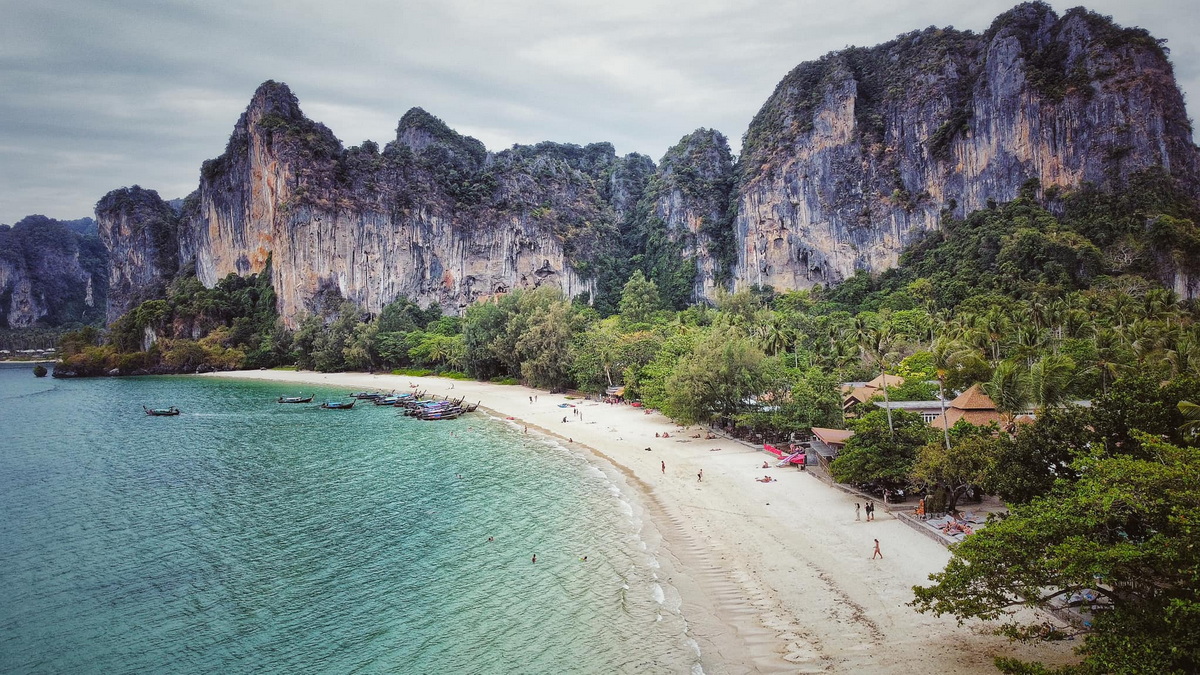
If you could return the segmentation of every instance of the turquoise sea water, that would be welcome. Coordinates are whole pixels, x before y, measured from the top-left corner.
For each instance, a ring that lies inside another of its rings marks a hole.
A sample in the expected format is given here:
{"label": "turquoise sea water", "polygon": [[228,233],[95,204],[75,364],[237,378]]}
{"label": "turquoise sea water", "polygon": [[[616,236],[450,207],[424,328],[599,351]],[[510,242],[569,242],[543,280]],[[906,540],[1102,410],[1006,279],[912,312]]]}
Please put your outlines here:
{"label": "turquoise sea water", "polygon": [[[663,585],[641,539],[634,511],[606,475],[577,454],[477,413],[453,421],[421,422],[364,403],[347,412],[273,403],[276,396],[298,393],[287,385],[180,377],[71,380],[35,379],[26,365],[0,367],[0,673],[383,672],[426,673],[691,672],[700,661],[669,586]],[[179,417],[147,417],[141,405],[181,408]],[[304,389],[321,400],[347,394],[327,387]]]}

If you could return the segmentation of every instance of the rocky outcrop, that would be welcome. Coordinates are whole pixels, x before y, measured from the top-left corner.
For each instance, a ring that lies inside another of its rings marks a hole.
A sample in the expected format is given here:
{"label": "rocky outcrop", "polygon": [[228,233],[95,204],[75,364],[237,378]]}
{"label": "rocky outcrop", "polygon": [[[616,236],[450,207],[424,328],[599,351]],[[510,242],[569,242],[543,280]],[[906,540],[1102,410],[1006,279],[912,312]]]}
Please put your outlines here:
{"label": "rocky outcrop", "polygon": [[693,263],[692,286],[689,300],[713,297],[719,285],[726,280],[732,261],[728,255],[734,249],[727,218],[734,181],[733,162],[727,140],[719,131],[700,129],[683,138],[664,155],[646,192],[650,217],[662,224],[668,239],[678,247],[678,254],[682,261]]}
{"label": "rocky outcrop", "polygon": [[37,325],[55,327],[71,323],[87,323],[98,319],[102,310],[106,281],[104,277],[105,257],[103,248],[95,237],[78,234],[66,223],[38,215],[25,217],[12,227],[0,226],[0,326],[7,328],[28,328]]}
{"label": "rocky outcrop", "polygon": [[96,216],[99,238],[107,249],[111,263],[108,268],[106,318],[110,323],[143,300],[163,297],[166,285],[175,276],[179,266],[177,229],[178,217],[174,210],[154,191],[135,186],[111,191],[96,204]]}
{"label": "rocky outcrop", "polygon": [[619,159],[609,143],[584,147],[546,143],[489,154],[479,141],[459,135],[424,110],[413,109],[400,120],[395,139],[381,150],[372,141],[345,150],[328,129],[305,118],[287,85],[269,82],[261,86],[235,128],[224,155],[204,165],[199,191],[184,205],[179,241],[181,260],[194,263],[198,277],[208,286],[229,273],[246,274],[260,272],[273,254],[273,279],[284,321],[293,322],[301,313],[315,310],[315,298],[331,289],[374,313],[402,294],[424,305],[436,302],[454,311],[483,296],[552,283],[571,296],[595,291],[589,263],[615,240],[617,213],[603,193],[613,194],[608,181],[628,159]]}
{"label": "rocky outcrop", "polygon": [[838,282],[859,270],[878,271],[894,266],[903,247],[924,233],[939,228],[944,214],[960,215],[1014,198],[1027,180],[1039,180],[1043,196],[1087,182],[1116,188],[1137,171],[1161,165],[1193,195],[1200,180],[1200,164],[1182,99],[1163,48],[1143,30],[1118,28],[1108,19],[1077,8],[1059,17],[1043,3],[1026,3],[999,17],[984,35],[932,27],[871,49],[851,48],[799,66],[783,80],[755,118],[744,139],[735,230],[737,245],[736,285],[758,284],[791,289]]}

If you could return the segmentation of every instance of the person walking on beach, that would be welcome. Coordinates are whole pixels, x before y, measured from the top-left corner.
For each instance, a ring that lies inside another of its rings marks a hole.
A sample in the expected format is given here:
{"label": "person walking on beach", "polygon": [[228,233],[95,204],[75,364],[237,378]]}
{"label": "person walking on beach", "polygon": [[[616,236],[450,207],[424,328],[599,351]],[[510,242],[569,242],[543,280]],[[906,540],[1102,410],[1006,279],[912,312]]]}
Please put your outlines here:
{"label": "person walking on beach", "polygon": [[860,511],[861,507],[860,503],[855,503],[855,519],[856,521],[860,521]]}
{"label": "person walking on beach", "polygon": [[874,551],[871,559],[875,559],[877,557],[882,560],[883,557],[880,548],[879,540],[874,538]]}
{"label": "person walking on beach", "polygon": [[703,469],[700,469],[698,473],[698,482],[702,482],[703,476]]}
{"label": "person walking on beach", "polygon": [[873,520],[874,516],[874,505],[872,501],[868,500],[865,505],[866,517],[866,521],[869,522]]}
{"label": "person walking on beach", "polygon": [[662,474],[666,475],[665,474],[665,461],[664,459],[661,463],[661,468]]}

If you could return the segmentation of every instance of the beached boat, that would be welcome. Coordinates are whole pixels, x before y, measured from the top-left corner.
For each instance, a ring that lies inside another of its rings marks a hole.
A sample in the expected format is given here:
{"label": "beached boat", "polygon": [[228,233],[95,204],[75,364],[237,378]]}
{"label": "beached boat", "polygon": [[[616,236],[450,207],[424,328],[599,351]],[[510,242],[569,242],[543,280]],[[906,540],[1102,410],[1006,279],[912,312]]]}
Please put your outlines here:
{"label": "beached boat", "polygon": [[143,409],[147,415],[154,416],[176,416],[180,414],[180,410],[174,406],[167,408],[162,408],[156,409],[146,408],[143,404]]}
{"label": "beached boat", "polygon": [[343,410],[352,409],[357,401],[357,400],[348,402],[326,401],[319,406],[324,409],[337,410]]}
{"label": "beached boat", "polygon": [[313,401],[314,396],[312,395],[306,398],[299,396],[290,396],[292,397],[280,396],[277,400],[278,403],[308,403]]}

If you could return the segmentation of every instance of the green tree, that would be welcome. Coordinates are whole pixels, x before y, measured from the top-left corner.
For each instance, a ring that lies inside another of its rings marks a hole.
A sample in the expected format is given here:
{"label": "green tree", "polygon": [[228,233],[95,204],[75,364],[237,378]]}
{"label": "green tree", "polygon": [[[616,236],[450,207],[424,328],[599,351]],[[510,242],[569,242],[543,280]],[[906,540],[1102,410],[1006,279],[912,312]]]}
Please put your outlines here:
{"label": "green tree", "polygon": [[684,424],[732,418],[745,409],[747,399],[763,392],[766,357],[756,345],[735,327],[715,327],[709,334],[697,341],[691,353],[680,359],[667,382],[667,395],[662,409],[668,416]]}
{"label": "green tree", "polygon": [[1032,424],[1020,425],[1013,435],[1004,434],[997,439],[998,451],[996,463],[986,487],[989,492],[999,495],[1007,504],[1021,504],[1049,493],[1057,480],[1074,480],[1078,478],[1073,462],[1088,453],[1097,439],[1092,427],[1093,415],[1090,409],[1072,406],[1049,408],[1040,413]]}
{"label": "green tree", "polygon": [[662,303],[657,285],[651,280],[647,280],[640,270],[635,270],[624,286],[618,308],[622,324],[627,327],[650,323],[655,315],[662,307]]}
{"label": "green tree", "polygon": [[1200,405],[1194,403],[1189,401],[1179,401],[1178,408],[1185,420],[1184,424],[1180,425],[1179,429],[1180,433],[1189,436],[1193,436],[1200,432]]}
{"label": "green tree", "polygon": [[[999,631],[1019,640],[1066,638],[1068,634],[1047,630],[1044,624],[1023,623],[1015,612],[1024,607],[1046,608],[1058,602],[1091,610],[1092,622],[1081,631],[1085,639],[1077,649],[1083,662],[1054,671],[1058,673],[1193,673],[1200,669],[1200,632],[1195,628],[1200,618],[1200,532],[1194,515],[1200,507],[1200,449],[1174,446],[1147,435],[1139,439],[1148,452],[1145,458],[1100,453],[1075,461],[1078,481],[1059,481],[1051,494],[1014,507],[1009,517],[996,521],[952,549],[953,556],[943,572],[931,575],[932,585],[915,587],[914,605],[922,612],[1004,621]],[[997,662],[1006,672],[1047,672],[1009,658]]]}
{"label": "green tree", "polygon": [[512,376],[517,374],[507,368],[506,364],[494,351],[493,346],[505,332],[509,313],[499,303],[485,302],[471,305],[467,308],[463,320],[464,360],[467,373],[477,379],[485,381],[503,376]]}
{"label": "green tree", "polygon": [[577,318],[571,305],[563,299],[537,310],[530,316],[522,333],[515,344],[521,359],[521,373],[524,380],[532,386],[555,390],[565,388],[570,384],[570,352],[573,333]]}
{"label": "green tree", "polygon": [[1029,371],[1029,389],[1030,397],[1039,413],[1051,407],[1060,405],[1068,401],[1075,364],[1070,357],[1059,354],[1045,354],[1034,362]]}
{"label": "green tree", "polygon": [[1010,431],[1014,428],[1015,417],[1027,409],[1030,398],[1029,374],[1018,363],[1011,361],[1003,361],[996,366],[990,381],[983,384],[983,388],[995,405],[996,409],[1005,419],[1005,428]]}
{"label": "green tree", "polygon": [[948,446],[936,440],[919,448],[911,473],[912,481],[926,486],[944,489],[949,496],[948,511],[955,512],[958,501],[968,489],[985,485],[990,479],[998,458],[998,442],[994,436],[996,430],[994,426],[979,427],[960,421],[954,428],[955,442]]}
{"label": "green tree", "polygon": [[947,451],[951,446],[948,420],[945,415],[945,407],[947,383],[955,373],[963,371],[977,371],[986,364],[978,352],[959,341],[941,337],[934,341],[930,351],[934,378],[938,381],[938,395],[941,412],[943,441]]}
{"label": "green tree", "polygon": [[877,482],[892,488],[901,488],[907,483],[917,456],[917,450],[936,438],[936,433],[919,415],[900,410],[894,412],[890,429],[885,411],[877,409],[865,414],[853,424],[854,434],[830,466],[831,473],[838,482],[853,483]]}

